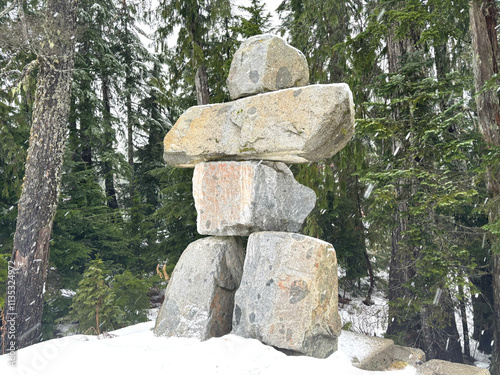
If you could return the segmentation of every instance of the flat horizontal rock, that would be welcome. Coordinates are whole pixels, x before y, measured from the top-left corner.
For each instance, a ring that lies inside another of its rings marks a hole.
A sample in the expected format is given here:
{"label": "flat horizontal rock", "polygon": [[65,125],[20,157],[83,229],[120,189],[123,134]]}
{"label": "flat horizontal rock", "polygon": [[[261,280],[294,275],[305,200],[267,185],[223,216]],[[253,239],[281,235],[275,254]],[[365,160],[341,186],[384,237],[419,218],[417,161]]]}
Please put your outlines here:
{"label": "flat horizontal rock", "polygon": [[165,299],[159,312],[154,330],[155,335],[196,338],[202,340],[225,335],[231,331],[235,292],[240,283],[241,279],[245,251],[239,239],[226,237],[208,237],[196,241],[190,244],[182,254],[173,272],[165,293]]}
{"label": "flat horizontal rock", "polygon": [[263,231],[279,231],[294,232],[299,231],[305,219],[315,206],[316,196],[313,190],[297,182],[289,168],[283,163],[247,161],[249,162],[213,162],[201,163],[196,166],[193,176],[193,193],[197,214],[197,229],[200,234],[223,236],[246,236],[254,232]]}
{"label": "flat horizontal rock", "polygon": [[302,52],[286,43],[281,37],[269,34],[262,34],[251,37],[243,42],[234,55],[230,68],[227,83],[231,99],[235,99],[246,96],[293,87],[304,86],[309,83],[309,71],[307,61]]}
{"label": "flat horizontal rock", "polygon": [[248,338],[255,338],[266,344],[282,349],[315,357],[324,358],[336,351],[341,328],[340,318],[338,312],[338,284],[336,255],[332,244],[313,238],[297,234],[279,232],[258,232],[249,237],[242,281],[235,297],[235,308],[233,316],[233,334]]}
{"label": "flat horizontal rock", "polygon": [[164,159],[170,165],[180,167],[192,167],[199,162],[222,160],[260,160],[281,161],[287,163],[298,163],[319,161],[330,157],[343,148],[352,137],[354,132],[354,111],[351,91],[347,84],[330,84],[328,85],[314,85],[301,88],[293,88],[254,96],[227,103],[191,107],[182,115],[164,139]]}

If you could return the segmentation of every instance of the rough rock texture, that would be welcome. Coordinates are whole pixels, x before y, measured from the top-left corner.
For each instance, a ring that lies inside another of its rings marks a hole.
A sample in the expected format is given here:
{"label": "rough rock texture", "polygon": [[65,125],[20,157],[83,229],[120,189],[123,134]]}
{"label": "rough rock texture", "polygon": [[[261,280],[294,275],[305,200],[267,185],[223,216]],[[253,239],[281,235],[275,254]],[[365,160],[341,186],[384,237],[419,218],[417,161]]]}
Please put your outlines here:
{"label": "rough rock texture", "polygon": [[158,336],[192,337],[204,340],[225,335],[231,331],[231,323],[234,304],[234,294],[240,283],[245,251],[239,239],[235,238],[210,237],[198,240],[190,244],[183,253],[175,268],[165,293],[165,299],[157,318],[154,333]]}
{"label": "rough rock texture", "polygon": [[300,51],[286,43],[282,38],[274,35],[265,34],[254,36],[244,41],[234,55],[230,68],[227,83],[231,99],[235,99],[246,96],[293,87],[304,86],[309,83],[309,68],[305,57]]}
{"label": "rough rock texture", "polygon": [[249,162],[215,162],[201,163],[196,166],[193,177],[193,194],[197,211],[197,230],[201,234],[224,236],[246,236],[253,232],[264,231],[276,231],[295,232],[299,230],[307,216],[315,206],[316,196],[313,190],[297,182],[289,168],[282,163],[247,161]]}
{"label": "rough rock texture", "polygon": [[337,350],[337,343],[341,330],[340,318],[338,312],[338,287],[336,254],[332,245],[323,241],[302,235],[282,232],[258,232],[249,237],[242,281],[235,297],[235,308],[233,316],[233,333],[248,338],[255,338],[266,344],[287,350],[321,358],[325,358]]}
{"label": "rough rock texture", "polygon": [[293,88],[254,96],[227,103],[191,107],[182,115],[164,139],[164,160],[171,165],[181,167],[192,167],[199,162],[219,160],[262,160],[282,161],[286,163],[298,163],[322,160],[331,156],[344,147],[354,134],[354,111],[351,91],[347,84],[331,84],[329,85],[314,85],[301,88]]}
{"label": "rough rock texture", "polygon": [[433,359],[417,367],[417,374],[422,375],[490,375],[490,372],[486,369],[473,366],[466,365],[439,360]]}

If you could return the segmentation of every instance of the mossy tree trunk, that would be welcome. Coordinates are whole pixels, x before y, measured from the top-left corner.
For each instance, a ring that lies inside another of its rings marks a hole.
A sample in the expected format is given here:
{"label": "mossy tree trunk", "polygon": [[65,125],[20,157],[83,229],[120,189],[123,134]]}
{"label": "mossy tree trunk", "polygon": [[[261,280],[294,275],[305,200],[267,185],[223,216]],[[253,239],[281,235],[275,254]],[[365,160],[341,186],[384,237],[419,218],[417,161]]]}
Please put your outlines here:
{"label": "mossy tree trunk", "polygon": [[38,77],[32,122],[32,126],[23,188],[19,204],[19,210],[11,260],[17,270],[15,277],[15,304],[7,305],[6,313],[8,318],[15,320],[15,345],[17,349],[36,343],[40,340],[44,287],[47,271],[52,225],[58,202],[64,151],[67,135],[67,126],[70,109],[70,94],[74,61],[75,2],[71,0],[47,0],[46,5],[46,13],[43,40],[38,51]]}

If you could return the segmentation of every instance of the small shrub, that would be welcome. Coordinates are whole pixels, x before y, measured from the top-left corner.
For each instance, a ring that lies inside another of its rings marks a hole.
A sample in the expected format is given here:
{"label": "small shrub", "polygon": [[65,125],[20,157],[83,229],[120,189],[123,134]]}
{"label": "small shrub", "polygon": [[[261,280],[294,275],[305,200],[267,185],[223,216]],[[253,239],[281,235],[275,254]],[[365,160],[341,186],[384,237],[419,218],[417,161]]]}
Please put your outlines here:
{"label": "small shrub", "polygon": [[116,297],[114,292],[106,280],[106,274],[102,260],[98,258],[90,262],[89,267],[84,271],[83,278],[79,283],[77,292],[71,305],[71,311],[68,318],[78,322],[78,332],[83,333],[87,333],[93,329],[98,335],[103,331],[113,330],[123,325],[123,314],[120,308],[116,303]]}

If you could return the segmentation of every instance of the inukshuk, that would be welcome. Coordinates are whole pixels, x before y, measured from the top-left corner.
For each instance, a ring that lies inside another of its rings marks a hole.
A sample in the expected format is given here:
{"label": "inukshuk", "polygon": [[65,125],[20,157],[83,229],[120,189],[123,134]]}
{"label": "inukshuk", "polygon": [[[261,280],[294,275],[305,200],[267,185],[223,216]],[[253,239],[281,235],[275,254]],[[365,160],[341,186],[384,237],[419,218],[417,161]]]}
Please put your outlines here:
{"label": "inukshuk", "polygon": [[[232,332],[288,351],[324,358],[337,349],[337,338],[341,331],[338,304],[337,260],[333,246],[323,241],[296,233],[314,207],[316,198],[314,191],[298,183],[286,163],[318,162],[330,157],[344,147],[353,135],[354,123],[352,94],[346,84],[308,85],[309,78],[307,62],[302,53],[274,35],[259,35],[246,40],[234,55],[227,83],[233,102],[192,107],[181,116],[166,137],[164,159],[170,165],[180,167],[194,167],[193,192],[197,214],[197,229],[200,234],[212,236],[195,241],[186,248],[175,268],[156,322],[155,334],[169,336],[196,337],[203,340]],[[248,235],[246,254],[240,239]]]}

